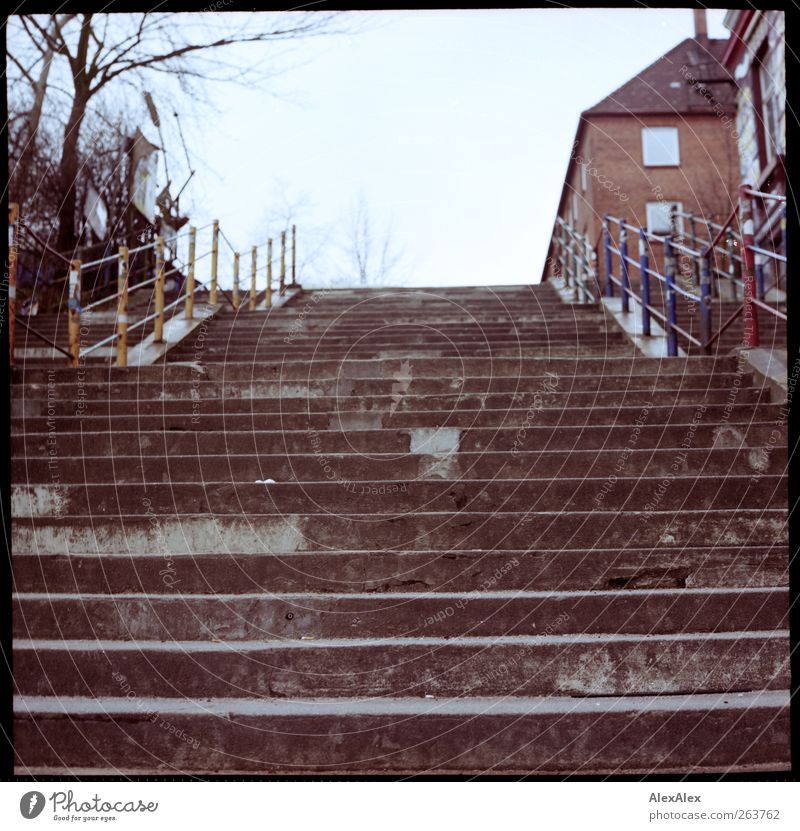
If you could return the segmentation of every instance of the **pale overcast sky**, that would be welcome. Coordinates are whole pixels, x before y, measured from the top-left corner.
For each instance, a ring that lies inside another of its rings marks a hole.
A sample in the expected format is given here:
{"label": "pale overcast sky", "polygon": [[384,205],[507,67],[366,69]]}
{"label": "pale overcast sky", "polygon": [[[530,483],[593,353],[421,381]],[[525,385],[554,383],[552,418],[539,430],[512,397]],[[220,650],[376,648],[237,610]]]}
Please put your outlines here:
{"label": "pale overcast sky", "polygon": [[[222,111],[190,138],[190,148],[202,165],[187,194],[197,226],[218,215],[234,244],[245,252],[271,232],[264,220],[284,189],[293,198],[304,194],[312,204],[298,224],[298,249],[322,228],[335,229],[360,191],[365,195],[377,223],[392,224],[394,238],[405,253],[405,267],[393,282],[409,285],[494,284],[538,281],[579,114],[693,32],[691,10],[496,10],[379,12],[369,15],[369,25],[355,35],[299,43],[290,57],[298,65],[275,82],[276,96],[228,87],[219,105]],[[709,11],[709,35],[728,37],[722,25],[723,11]]]}

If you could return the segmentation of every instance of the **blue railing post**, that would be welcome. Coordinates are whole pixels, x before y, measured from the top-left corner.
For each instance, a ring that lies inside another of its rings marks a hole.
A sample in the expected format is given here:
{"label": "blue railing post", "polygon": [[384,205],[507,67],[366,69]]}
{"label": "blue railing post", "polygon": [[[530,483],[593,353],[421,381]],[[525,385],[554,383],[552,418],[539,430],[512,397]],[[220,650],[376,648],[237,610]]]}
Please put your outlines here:
{"label": "blue railing post", "polygon": [[651,333],[650,310],[649,312],[650,300],[649,265],[649,260],[647,249],[646,233],[644,229],[640,229],[639,238],[640,278],[641,282],[642,302],[642,334],[649,337]]}
{"label": "blue railing post", "polygon": [[701,339],[703,343],[703,350],[707,355],[710,351],[709,343],[711,336],[711,320],[712,312],[711,308],[712,298],[711,270],[709,256],[701,256],[701,281],[700,285],[701,293],[701,303],[700,307],[701,325]]}
{"label": "blue railing post", "polygon": [[605,293],[607,297],[614,297],[613,284],[611,279],[612,269],[612,263],[611,240],[610,227],[608,217],[604,216],[603,220],[606,279]]}
{"label": "blue railing post", "polygon": [[667,336],[668,356],[673,357],[677,356],[677,333],[675,327],[677,323],[677,313],[675,283],[675,260],[671,240],[668,236],[664,242],[665,275],[667,294],[666,301],[667,309]]}
{"label": "blue railing post", "polygon": [[629,277],[627,255],[628,257],[626,220],[622,218],[620,225],[619,239],[620,243],[621,279],[621,297],[622,313],[629,313]]}

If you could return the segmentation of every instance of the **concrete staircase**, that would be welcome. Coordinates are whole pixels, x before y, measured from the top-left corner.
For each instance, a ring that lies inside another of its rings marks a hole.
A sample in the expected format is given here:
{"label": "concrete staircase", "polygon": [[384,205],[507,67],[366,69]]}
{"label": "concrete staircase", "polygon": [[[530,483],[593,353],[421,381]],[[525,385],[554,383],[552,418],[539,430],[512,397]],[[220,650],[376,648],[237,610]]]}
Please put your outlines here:
{"label": "concrete staircase", "polygon": [[789,686],[786,440],[783,411],[732,356],[649,359],[637,354],[597,307],[565,304],[547,286],[304,292],[273,313],[222,310],[160,365],[127,370],[87,367],[79,384],[68,369],[29,368],[15,377],[13,408],[16,750],[18,773],[518,773],[779,770],[789,766]]}

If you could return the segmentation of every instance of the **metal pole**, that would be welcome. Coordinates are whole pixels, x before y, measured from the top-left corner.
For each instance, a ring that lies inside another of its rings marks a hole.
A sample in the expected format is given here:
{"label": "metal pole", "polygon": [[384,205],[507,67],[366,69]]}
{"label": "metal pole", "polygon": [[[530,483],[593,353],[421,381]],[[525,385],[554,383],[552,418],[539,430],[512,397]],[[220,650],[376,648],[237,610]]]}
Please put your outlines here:
{"label": "metal pole", "polygon": [[280,273],[279,292],[279,296],[284,296],[285,292],[286,261],[286,232],[285,230],[281,232],[281,260]]}
{"label": "metal pole", "polygon": [[668,356],[673,357],[677,356],[677,333],[675,327],[677,320],[675,281],[675,259],[670,238],[667,238],[664,243],[665,274],[667,294],[666,302],[667,306],[667,334]]}
{"label": "metal pole", "polygon": [[639,233],[639,239],[640,275],[642,298],[642,332],[644,336],[651,336],[651,321],[649,308],[650,304],[650,290],[649,259],[647,247],[646,231],[642,228]]}
{"label": "metal pole", "polygon": [[[689,217],[691,240],[691,248],[698,248],[697,245],[698,240],[696,235],[695,216],[693,211],[689,213]],[[693,266],[695,283],[700,285],[701,279],[701,264],[697,258],[693,258]],[[703,247],[699,247],[701,251]]]}
{"label": "metal pole", "polygon": [[129,259],[129,252],[127,246],[120,246],[118,258],[118,286],[117,333],[116,366],[121,367],[127,366],[128,301]]}
{"label": "metal pole", "polygon": [[623,314],[630,312],[629,303],[629,278],[627,256],[628,251],[627,246],[627,235],[626,220],[622,219],[620,225],[619,237],[620,249],[621,277],[621,306]]}
{"label": "metal pole", "polygon": [[269,238],[267,244],[267,284],[265,302],[265,308],[270,309],[272,305],[272,252],[273,242],[272,238]]}
{"label": "metal pole", "polygon": [[234,252],[233,277],[233,302],[236,309],[238,310],[240,303],[239,267],[239,260],[240,256],[239,252]]}
{"label": "metal pole", "polygon": [[158,236],[156,243],[156,270],[155,297],[155,310],[156,316],[154,322],[154,342],[158,343],[163,342],[164,310],[164,273],[165,269],[164,252],[164,236]]}
{"label": "metal pole", "polygon": [[742,278],[744,287],[743,296],[743,310],[744,324],[743,347],[748,348],[755,348],[759,346],[759,332],[757,308],[752,302],[755,297],[754,252],[750,250],[754,243],[754,225],[751,201],[745,191],[748,186],[742,185],[739,189],[739,213],[741,233],[742,271]]}
{"label": "metal pole", "polygon": [[[780,223],[781,239],[781,253],[785,256],[787,256],[786,224],[786,206],[785,203],[781,213]],[[788,257],[787,259],[787,263],[783,265],[782,273],[783,281],[782,279],[783,290],[786,291],[787,285]],[[777,284],[777,272],[780,267],[780,262],[775,262],[776,282]]]}
{"label": "metal pole", "polygon": [[701,339],[703,342],[703,349],[706,354],[710,353],[710,349],[709,342],[711,337],[712,293],[712,285],[710,261],[708,256],[701,257],[701,304],[700,308],[701,320]]}
{"label": "metal pole", "polygon": [[211,259],[211,275],[209,301],[210,304],[216,304],[217,300],[218,282],[218,255],[219,221],[214,219],[213,224],[212,238]]}
{"label": "metal pole", "polygon": [[738,295],[736,283],[736,262],[733,253],[736,246],[734,236],[732,231],[729,228],[726,233],[727,270],[730,287],[734,300],[738,299]]}
{"label": "metal pole", "polygon": [[14,341],[16,306],[16,286],[18,243],[18,229],[19,207],[17,203],[9,203],[9,278],[8,282],[9,336],[9,351],[10,365],[14,366]]}
{"label": "metal pole", "polygon": [[613,283],[611,279],[612,269],[612,262],[611,241],[610,226],[608,218],[604,216],[603,220],[606,279],[605,293],[607,297],[614,297]]}
{"label": "metal pole", "polygon": [[257,258],[257,247],[252,245],[251,254],[251,283],[250,290],[249,311],[256,311],[256,280]]}
{"label": "metal pole", "polygon": [[755,254],[755,274],[757,293],[758,299],[763,301],[765,296],[764,264],[764,259],[763,255]]}
{"label": "metal pole", "polygon": [[80,350],[81,308],[81,261],[73,260],[70,265],[69,277],[68,322],[69,351],[71,356],[70,364],[73,368],[79,365]]}
{"label": "metal pole", "polygon": [[292,255],[291,278],[291,286],[294,287],[296,286],[296,227],[293,223],[292,228]]}
{"label": "metal pole", "polygon": [[189,320],[193,319],[194,296],[195,290],[195,274],[196,252],[196,229],[193,225],[189,231],[188,258],[188,265],[185,296],[185,319]]}

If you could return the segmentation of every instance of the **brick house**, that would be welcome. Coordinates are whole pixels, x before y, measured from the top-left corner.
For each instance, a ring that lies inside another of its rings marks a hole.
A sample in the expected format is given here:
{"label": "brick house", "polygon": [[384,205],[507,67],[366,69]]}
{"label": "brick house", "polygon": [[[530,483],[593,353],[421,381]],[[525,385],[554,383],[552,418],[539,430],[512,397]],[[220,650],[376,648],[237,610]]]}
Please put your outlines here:
{"label": "brick house", "polygon": [[[669,232],[671,206],[718,220],[730,212],[739,182],[739,165],[735,135],[736,88],[731,76],[720,63],[729,41],[707,37],[704,12],[695,12],[696,37],[687,38],[597,104],[581,113],[556,215],[570,224],[596,253],[598,278],[605,278],[602,243],[603,215],[608,214],[657,233]],[[552,244],[542,280],[555,273]]]}
{"label": "brick house", "polygon": [[[786,145],[785,130],[786,83],[785,78],[785,17],[783,11],[729,10],[723,24],[732,32],[721,60],[725,70],[733,76],[738,86],[735,123],[740,165],[741,180],[759,190],[786,194],[786,186],[784,162]],[[770,203],[765,205],[756,205],[758,230],[756,235],[758,244],[777,236],[779,224],[772,215],[777,205]]]}

